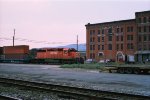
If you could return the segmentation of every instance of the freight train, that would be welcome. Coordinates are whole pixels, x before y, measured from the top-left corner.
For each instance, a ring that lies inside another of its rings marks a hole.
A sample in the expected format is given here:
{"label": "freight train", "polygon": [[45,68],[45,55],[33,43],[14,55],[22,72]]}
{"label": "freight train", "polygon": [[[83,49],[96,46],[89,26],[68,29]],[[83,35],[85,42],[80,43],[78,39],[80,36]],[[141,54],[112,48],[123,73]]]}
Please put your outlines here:
{"label": "freight train", "polygon": [[79,52],[73,48],[40,48],[40,49],[38,48],[30,50],[29,51],[29,46],[27,45],[20,45],[18,46],[5,46],[0,48],[0,62],[5,63],[32,63],[37,64],[35,63],[40,64],[64,64],[68,63],[66,64],[80,63],[84,63],[84,61],[80,56]]}

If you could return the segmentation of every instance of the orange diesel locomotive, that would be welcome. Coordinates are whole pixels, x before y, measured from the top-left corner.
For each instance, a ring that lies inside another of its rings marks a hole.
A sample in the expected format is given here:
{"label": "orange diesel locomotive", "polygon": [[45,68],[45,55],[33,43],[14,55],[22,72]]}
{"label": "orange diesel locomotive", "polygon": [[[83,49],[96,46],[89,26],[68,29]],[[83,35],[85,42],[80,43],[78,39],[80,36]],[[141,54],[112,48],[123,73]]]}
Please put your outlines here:
{"label": "orange diesel locomotive", "polygon": [[71,64],[72,63],[76,63],[80,61],[81,60],[80,57],[79,53],[73,48],[41,48],[43,49],[39,49],[37,52],[35,59],[30,62],[35,63],[43,63],[52,64],[52,63],[56,64],[60,63],[58,64],[69,63]]}

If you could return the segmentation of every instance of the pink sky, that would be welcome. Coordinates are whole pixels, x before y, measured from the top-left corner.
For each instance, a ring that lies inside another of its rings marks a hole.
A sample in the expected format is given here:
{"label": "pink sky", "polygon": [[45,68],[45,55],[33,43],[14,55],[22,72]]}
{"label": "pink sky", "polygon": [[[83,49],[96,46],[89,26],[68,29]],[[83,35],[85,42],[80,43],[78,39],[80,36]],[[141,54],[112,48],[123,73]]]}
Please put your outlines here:
{"label": "pink sky", "polygon": [[85,43],[86,41],[86,33],[85,24],[90,23],[97,23],[113,21],[118,20],[132,19],[135,18],[135,12],[145,11],[150,10],[150,0],[0,0],[0,46],[12,45],[12,41],[13,31],[14,27],[16,30],[16,36],[15,45],[30,45],[30,48],[37,47],[51,47],[69,44],[76,43],[76,36],[79,35],[79,43]]}

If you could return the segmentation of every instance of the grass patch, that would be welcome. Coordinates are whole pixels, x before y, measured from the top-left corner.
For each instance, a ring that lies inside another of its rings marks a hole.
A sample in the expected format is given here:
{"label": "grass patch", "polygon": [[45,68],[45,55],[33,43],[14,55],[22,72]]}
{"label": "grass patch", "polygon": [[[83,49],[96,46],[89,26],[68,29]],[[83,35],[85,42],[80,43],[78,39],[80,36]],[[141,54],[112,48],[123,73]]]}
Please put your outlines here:
{"label": "grass patch", "polygon": [[106,64],[104,63],[92,63],[90,64],[67,64],[61,65],[60,69],[61,68],[75,68],[88,69],[103,69],[104,68]]}
{"label": "grass patch", "polygon": [[134,67],[140,66],[141,67],[146,66],[150,66],[149,64],[127,64],[121,63],[123,64],[112,62],[111,62],[106,64],[104,63],[97,63],[83,64],[65,64],[60,66],[60,68],[75,68],[88,69],[94,69],[92,70],[96,69],[94,70],[100,70],[105,71],[107,68],[105,66],[111,67],[112,65],[112,67],[117,66],[124,67],[124,66],[129,67],[133,66],[132,67],[136,66]]}

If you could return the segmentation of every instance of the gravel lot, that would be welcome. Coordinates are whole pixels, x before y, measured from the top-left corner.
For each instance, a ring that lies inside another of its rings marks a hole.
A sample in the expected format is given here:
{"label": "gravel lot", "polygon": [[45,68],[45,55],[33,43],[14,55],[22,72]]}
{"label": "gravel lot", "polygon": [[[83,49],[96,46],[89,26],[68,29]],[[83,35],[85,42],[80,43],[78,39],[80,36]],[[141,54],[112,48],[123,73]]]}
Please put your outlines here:
{"label": "gravel lot", "polygon": [[74,69],[65,69],[59,68],[59,65],[39,65],[19,64],[0,64],[0,77],[5,77],[21,79],[34,81],[50,83],[68,85],[82,87],[90,88],[95,89],[110,91],[120,92],[132,94],[140,94],[150,96],[150,75],[140,75],[128,74],[108,73],[100,73],[97,71],[84,70]]}

